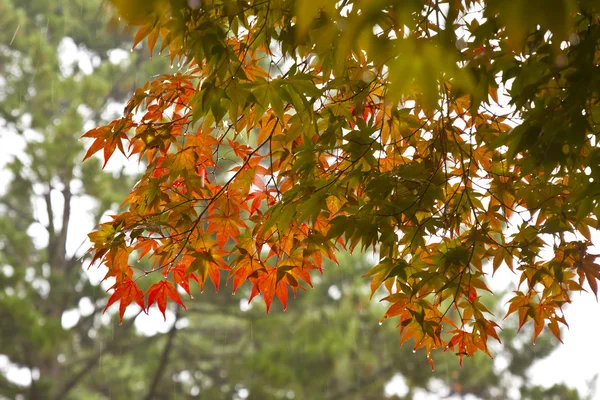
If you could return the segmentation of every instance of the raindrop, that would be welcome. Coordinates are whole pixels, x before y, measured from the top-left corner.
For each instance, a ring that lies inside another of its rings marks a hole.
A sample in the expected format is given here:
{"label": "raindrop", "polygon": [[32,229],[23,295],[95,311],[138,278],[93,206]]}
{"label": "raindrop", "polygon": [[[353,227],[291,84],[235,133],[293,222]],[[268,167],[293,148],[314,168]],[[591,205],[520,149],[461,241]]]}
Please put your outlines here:
{"label": "raindrop", "polygon": [[20,28],[20,24],[18,24],[16,29],[9,43],[9,46],[11,46]]}
{"label": "raindrop", "polygon": [[415,353],[416,353],[416,349],[413,349],[412,352]]}
{"label": "raindrop", "polygon": [[580,43],[580,39],[577,33],[572,32],[569,36],[569,41],[572,46],[578,45]]}
{"label": "raindrop", "polygon": [[383,323],[382,321],[379,321],[379,322],[380,327]]}
{"label": "raindrop", "polygon": [[568,62],[568,61],[565,55],[563,54],[561,54],[557,56],[555,60],[555,65],[560,68],[562,68],[566,66]]}
{"label": "raindrop", "polygon": [[187,0],[188,6],[193,9],[199,9],[201,5],[201,1],[199,0]]}
{"label": "raindrop", "polygon": [[98,359],[98,368],[101,368],[102,364],[103,345],[103,344],[102,340],[99,341],[100,353],[100,357]]}

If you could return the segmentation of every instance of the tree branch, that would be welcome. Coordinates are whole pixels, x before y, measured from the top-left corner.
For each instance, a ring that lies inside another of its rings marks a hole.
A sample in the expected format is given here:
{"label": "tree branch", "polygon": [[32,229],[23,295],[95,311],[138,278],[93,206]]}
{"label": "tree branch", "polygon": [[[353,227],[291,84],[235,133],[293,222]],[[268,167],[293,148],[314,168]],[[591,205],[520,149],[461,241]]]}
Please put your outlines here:
{"label": "tree branch", "polygon": [[44,195],[44,196],[48,218],[48,226],[47,228],[49,233],[50,239],[51,240],[53,239],[55,235],[54,220],[53,208],[52,207],[51,192],[52,188],[49,184],[48,190]]}
{"label": "tree branch", "polygon": [[[72,170],[69,170],[63,182],[64,187],[63,192],[63,199],[64,203],[63,205],[62,220],[61,229],[56,242],[56,254],[60,254],[63,259],[66,252],[66,243],[68,230],[68,226],[70,218],[71,210],[71,205],[72,193],[70,189],[70,184],[71,180]],[[67,267],[64,264],[63,267]]]}

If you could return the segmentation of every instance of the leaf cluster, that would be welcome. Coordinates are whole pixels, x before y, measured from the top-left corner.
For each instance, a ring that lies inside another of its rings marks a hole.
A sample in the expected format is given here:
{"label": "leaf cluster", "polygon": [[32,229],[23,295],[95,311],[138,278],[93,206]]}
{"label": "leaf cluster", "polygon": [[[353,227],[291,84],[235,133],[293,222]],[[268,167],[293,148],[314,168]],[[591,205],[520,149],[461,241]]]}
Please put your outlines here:
{"label": "leaf cluster", "polygon": [[[488,340],[498,338],[499,323],[480,300],[488,277],[502,267],[513,271],[519,279],[519,287],[510,300],[507,315],[517,313],[520,327],[532,320],[535,339],[546,325],[559,338],[563,305],[570,302],[570,292],[584,290],[585,281],[596,295],[600,269],[589,249],[600,214],[597,199],[600,180],[598,138],[600,79],[600,10],[594,1],[557,0],[549,3],[510,1],[394,1],[216,0],[191,4],[182,0],[135,2],[113,1],[119,14],[128,24],[139,27],[134,42],[147,39],[151,52],[158,43],[184,71],[162,75],[138,88],[127,104],[122,117],[83,136],[94,139],[86,158],[103,149],[105,163],[116,150],[142,160],[145,172],[124,202],[127,208],[90,234],[94,262],[105,264],[116,281],[110,303],[121,300],[121,315],[133,300],[145,308],[156,301],[163,312],[168,298],[181,304],[176,284],[189,293],[189,279],[198,281],[201,288],[209,277],[218,289],[220,272],[226,271],[235,289],[249,281],[253,297],[262,294],[268,311],[276,296],[286,308],[288,295],[311,286],[311,270],[321,271],[324,257],[334,260],[339,249],[376,250],[380,262],[370,271],[372,293],[385,289],[390,306],[383,318],[398,318],[401,342],[412,340],[416,349],[424,347],[433,368],[432,349],[450,349],[462,358],[480,351],[489,354]],[[164,279],[143,293],[137,283],[150,273],[161,273]],[[152,271],[134,268],[129,260],[134,252],[153,261]]]}

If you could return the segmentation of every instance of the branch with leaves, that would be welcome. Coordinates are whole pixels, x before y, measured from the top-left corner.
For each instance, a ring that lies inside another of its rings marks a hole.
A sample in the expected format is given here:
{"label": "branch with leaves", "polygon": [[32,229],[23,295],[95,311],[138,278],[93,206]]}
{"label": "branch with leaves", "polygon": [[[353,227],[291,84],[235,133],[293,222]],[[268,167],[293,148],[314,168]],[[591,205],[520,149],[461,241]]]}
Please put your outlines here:
{"label": "branch with leaves", "polygon": [[[185,71],[162,75],[137,90],[125,107],[123,117],[83,135],[94,140],[85,159],[102,149],[106,163],[117,149],[128,157],[138,156],[146,170],[123,204],[128,207],[89,235],[93,244],[92,261],[106,265],[116,282],[109,305],[120,300],[120,316],[133,301],[145,309],[156,302],[164,315],[168,298],[183,306],[176,286],[190,294],[190,280],[196,280],[202,289],[209,278],[218,290],[221,272],[226,270],[235,290],[249,281],[252,298],[262,293],[268,312],[276,296],[286,308],[289,293],[311,286],[311,270],[322,271],[323,256],[335,261],[336,250],[375,250],[380,261],[370,272],[372,293],[385,289],[390,307],[381,320],[398,317],[401,343],[413,339],[415,349],[425,348],[432,367],[431,350],[450,349],[462,357],[480,351],[488,353],[488,338],[498,339],[498,322],[480,300],[487,278],[500,268],[508,268],[519,277],[519,288],[511,300],[507,315],[518,313],[520,326],[533,320],[535,341],[545,325],[559,339],[559,324],[567,325],[561,310],[573,291],[583,291],[585,281],[596,295],[600,269],[589,249],[600,211],[597,198],[600,175],[598,146],[600,30],[598,5],[589,1],[560,1],[561,13],[549,8],[530,13],[518,1],[378,2],[281,0],[239,2],[210,0],[193,7],[184,2],[161,0],[145,3],[112,0],[119,15],[130,25],[140,26],[134,42],[147,38],[151,53],[158,42]],[[131,267],[133,255],[154,260],[152,270]],[[162,280],[143,292],[138,285],[145,277],[162,273]]]}

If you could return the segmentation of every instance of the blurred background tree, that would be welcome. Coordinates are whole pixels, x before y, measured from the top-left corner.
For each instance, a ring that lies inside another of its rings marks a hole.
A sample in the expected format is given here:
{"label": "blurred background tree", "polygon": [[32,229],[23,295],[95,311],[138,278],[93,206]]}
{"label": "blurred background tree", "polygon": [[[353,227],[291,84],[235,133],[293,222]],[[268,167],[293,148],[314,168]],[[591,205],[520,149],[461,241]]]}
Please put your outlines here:
{"label": "blurred background tree", "polygon": [[[515,337],[514,331],[502,332],[504,347],[497,347],[497,362],[482,356],[467,361],[462,369],[448,353],[436,357],[437,370],[433,373],[424,358],[413,354],[410,347],[391,346],[398,331],[390,321],[380,327],[377,322],[385,310],[369,299],[368,281],[360,277],[372,265],[362,254],[340,256],[341,267],[328,266],[329,271],[315,283],[315,290],[303,292],[284,314],[281,308],[266,316],[262,304],[245,305],[249,292],[230,296],[227,287],[218,294],[210,293],[191,303],[187,314],[170,312],[170,326],[155,318],[129,312],[121,327],[113,310],[103,317],[107,286],[90,277],[83,255],[85,223],[96,223],[123,198],[136,179],[117,167],[102,173],[99,160],[79,165],[84,149],[78,139],[87,127],[112,119],[133,89],[164,68],[168,61],[159,56],[150,62],[142,51],[130,52],[131,43],[104,17],[101,0],[0,0],[0,142],[1,178],[0,189],[0,398],[10,399],[284,399],[377,399],[386,396],[396,398],[474,398],[580,399],[578,392],[560,384],[547,389],[528,384],[530,365],[549,354],[557,344],[547,335],[539,339],[536,347]],[[165,333],[147,331],[135,320],[160,325]]]}
{"label": "blurred background tree", "polygon": [[[75,231],[89,220],[98,221],[101,215],[119,199],[133,180],[122,173],[102,174],[99,161],[80,168],[83,146],[78,140],[86,124],[95,124],[108,118],[122,107],[115,107],[137,85],[167,63],[161,59],[149,64],[138,53],[130,55],[129,46],[116,30],[111,30],[100,9],[101,1],[0,0],[0,119],[2,146],[0,157],[8,179],[2,183],[0,203],[0,264],[3,272],[0,276],[0,351],[12,364],[30,370],[32,381],[28,388],[19,387],[1,376],[0,391],[6,398],[54,399],[84,398],[81,382],[97,367],[103,354],[117,353],[140,341],[130,323],[112,335],[110,324],[100,323],[100,315],[105,303],[103,290],[90,282],[82,268],[81,250],[67,244],[83,242],[85,236]],[[72,329],[66,330],[61,323],[64,313],[82,308],[86,310]],[[91,387],[97,393],[110,394],[110,387]],[[131,369],[126,378],[137,378],[142,370]]]}

